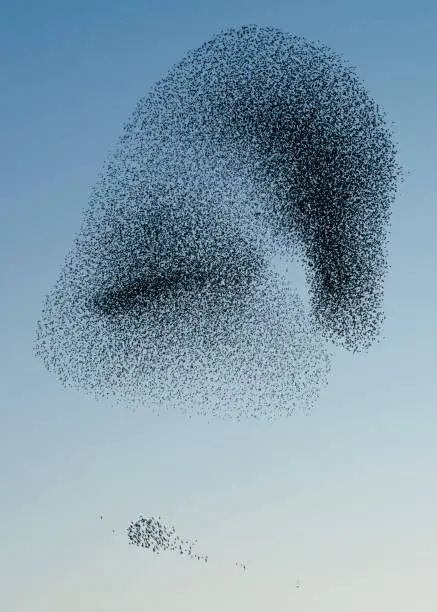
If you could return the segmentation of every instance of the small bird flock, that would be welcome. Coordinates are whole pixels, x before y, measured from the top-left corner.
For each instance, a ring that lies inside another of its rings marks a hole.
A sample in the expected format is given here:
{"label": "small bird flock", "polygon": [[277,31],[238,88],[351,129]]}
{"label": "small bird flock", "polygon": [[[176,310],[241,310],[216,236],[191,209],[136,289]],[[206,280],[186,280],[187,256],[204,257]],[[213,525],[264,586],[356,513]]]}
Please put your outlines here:
{"label": "small bird flock", "polygon": [[129,544],[148,549],[157,554],[166,551],[173,551],[199,561],[208,562],[208,556],[194,552],[194,550],[197,540],[193,542],[185,541],[175,534],[175,527],[167,528],[161,521],[161,517],[156,518],[152,517],[147,519],[141,516],[138,520],[129,524],[128,531]]}
{"label": "small bird flock", "polygon": [[[308,411],[316,401],[330,371],[329,341],[353,351],[365,350],[378,338],[384,317],[382,306],[390,212],[401,173],[391,129],[354,71],[335,51],[273,28],[252,25],[226,30],[189,53],[138,102],[92,191],[82,223],[55,284],[45,300],[37,328],[35,350],[45,365],[63,384],[102,398],[159,411],[173,407],[192,413],[229,418],[275,418],[289,415],[297,408]],[[272,263],[278,257],[305,270],[309,294],[309,307]]]}
{"label": "small bird flock", "polygon": [[[189,557],[195,560],[207,563],[209,559],[208,555],[198,553],[194,549],[198,542],[196,539],[192,542],[182,539],[176,535],[176,531],[174,527],[168,527],[163,524],[161,517],[153,517],[147,518],[140,516],[136,521],[132,521],[129,526],[127,532],[129,544],[148,549],[157,554],[168,551],[177,552],[181,555]],[[247,571],[247,565],[240,562],[235,562],[235,566],[245,572]]]}

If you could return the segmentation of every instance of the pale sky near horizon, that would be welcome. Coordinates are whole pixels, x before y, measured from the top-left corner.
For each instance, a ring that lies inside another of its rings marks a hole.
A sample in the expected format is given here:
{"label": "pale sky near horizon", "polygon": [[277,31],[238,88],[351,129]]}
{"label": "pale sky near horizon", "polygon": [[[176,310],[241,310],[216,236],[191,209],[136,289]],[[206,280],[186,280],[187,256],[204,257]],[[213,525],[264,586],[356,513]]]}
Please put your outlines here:
{"label": "pale sky near horizon", "polygon": [[[437,506],[436,307],[437,216],[432,182],[435,176],[437,131],[436,6],[432,0],[412,2],[388,0],[348,1],[226,0],[95,1],[67,3],[43,0],[3,3],[0,22],[1,77],[0,206],[1,255],[0,438],[0,609],[9,612],[212,612],[249,610],[253,612],[434,612],[437,608]],[[327,44],[351,62],[394,126],[400,162],[409,173],[394,206],[385,305],[387,318],[382,340],[367,353],[356,356],[335,350],[329,383],[313,411],[276,422],[188,420],[177,412],[159,416],[144,410],[134,413],[62,388],[33,355],[32,344],[42,301],[57,277],[61,263],[79,226],[92,184],[139,98],[188,52],[224,28],[252,23],[271,26]],[[211,558],[207,565],[170,553],[157,556],[129,545],[124,530],[139,514],[160,516],[183,537],[199,540],[199,549]],[[235,560],[246,563],[246,573],[235,568]]]}

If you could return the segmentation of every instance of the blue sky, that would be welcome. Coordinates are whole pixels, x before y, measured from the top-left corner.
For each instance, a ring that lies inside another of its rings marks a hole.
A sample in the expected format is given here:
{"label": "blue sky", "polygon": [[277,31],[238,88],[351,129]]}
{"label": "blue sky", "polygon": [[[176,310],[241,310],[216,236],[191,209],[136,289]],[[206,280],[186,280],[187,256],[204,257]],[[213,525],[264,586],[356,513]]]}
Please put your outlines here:
{"label": "blue sky", "polygon": [[[2,97],[0,156],[1,300],[0,519],[0,609],[31,612],[206,611],[392,612],[436,610],[435,575],[437,568],[437,462],[435,277],[437,217],[434,194],[437,132],[436,9],[434,2],[246,1],[75,2],[67,3],[40,1],[3,4],[0,35]],[[61,263],[80,224],[91,186],[136,102],[177,60],[222,29],[249,23],[273,26],[329,45],[354,64],[373,95],[394,123],[402,166],[410,172],[394,207],[390,253],[391,270],[386,285],[386,323],[382,342],[361,356],[336,351],[330,381],[314,411],[275,423],[187,420],[179,414],[132,413],[64,389],[31,354],[34,332],[43,297],[57,277]],[[161,516],[188,538],[196,538],[211,560],[206,566],[170,554],[157,557],[129,547],[122,532],[139,513]],[[233,565],[239,559],[247,564],[244,575]]]}

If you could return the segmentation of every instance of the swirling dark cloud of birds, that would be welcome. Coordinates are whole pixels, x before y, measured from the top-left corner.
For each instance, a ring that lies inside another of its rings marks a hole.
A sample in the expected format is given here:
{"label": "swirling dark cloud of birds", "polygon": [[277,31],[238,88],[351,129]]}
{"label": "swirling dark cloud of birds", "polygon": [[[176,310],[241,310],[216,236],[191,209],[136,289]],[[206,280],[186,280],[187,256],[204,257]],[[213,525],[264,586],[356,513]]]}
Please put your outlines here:
{"label": "swirling dark cloud of birds", "polygon": [[[291,413],[296,406],[311,409],[329,372],[329,341],[353,351],[367,349],[378,337],[383,319],[383,287],[387,266],[387,245],[390,214],[400,173],[391,128],[352,68],[330,49],[268,27],[249,26],[225,31],[189,54],[139,102],[93,189],[81,228],[67,257],[58,280],[46,299],[37,329],[36,350],[48,369],[66,385],[94,394],[157,407],[176,407],[221,416],[277,416]],[[309,307],[289,286],[286,277],[271,264],[278,257],[304,266],[308,283]]]}

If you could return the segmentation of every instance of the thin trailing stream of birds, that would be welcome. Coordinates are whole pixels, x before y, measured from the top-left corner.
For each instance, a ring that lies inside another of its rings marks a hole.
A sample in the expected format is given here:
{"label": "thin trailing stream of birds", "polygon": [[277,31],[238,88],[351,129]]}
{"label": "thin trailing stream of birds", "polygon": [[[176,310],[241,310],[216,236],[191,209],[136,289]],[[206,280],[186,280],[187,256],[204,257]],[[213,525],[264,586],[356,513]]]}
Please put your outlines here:
{"label": "thin trailing stream of birds", "polygon": [[[173,552],[200,562],[208,563],[210,559],[209,555],[196,551],[197,540],[192,541],[181,538],[176,533],[175,527],[169,527],[164,524],[161,517],[152,517],[146,518],[141,515],[136,521],[132,521],[127,529],[127,533],[129,544],[141,548],[146,549],[155,554],[159,554],[167,552]],[[246,572],[247,568],[246,564],[239,561],[235,561],[234,566],[241,571]]]}
{"label": "thin trailing stream of birds", "polygon": [[[327,381],[330,367],[329,342],[353,351],[368,349],[378,338],[384,317],[382,306],[390,212],[401,173],[391,128],[352,68],[329,48],[269,27],[250,26],[224,31],[183,58],[137,105],[93,188],[82,224],[54,286],[46,298],[37,328],[36,351],[46,366],[63,384],[103,398],[159,409],[173,407],[221,417],[276,417],[291,414],[296,406],[309,411]],[[271,263],[278,256],[305,270],[309,295],[309,308]]]}

